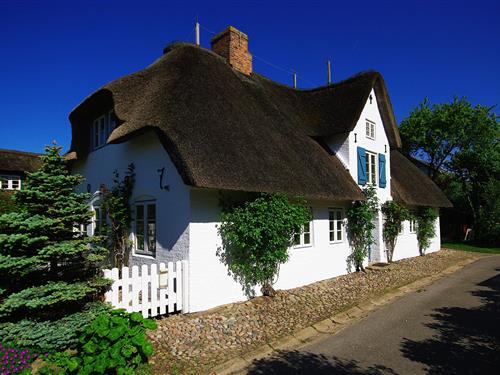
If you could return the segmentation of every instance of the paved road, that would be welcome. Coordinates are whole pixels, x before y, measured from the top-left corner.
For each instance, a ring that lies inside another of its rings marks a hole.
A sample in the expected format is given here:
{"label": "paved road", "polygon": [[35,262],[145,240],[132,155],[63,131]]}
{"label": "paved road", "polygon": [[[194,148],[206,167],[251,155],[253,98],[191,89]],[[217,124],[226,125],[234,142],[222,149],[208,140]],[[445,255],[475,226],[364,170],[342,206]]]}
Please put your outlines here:
{"label": "paved road", "polygon": [[310,344],[298,350],[281,352],[279,356],[265,358],[254,363],[247,374],[349,374],[362,375],[397,374],[500,374],[500,256],[492,256],[478,261],[424,289],[401,298],[336,334]]}

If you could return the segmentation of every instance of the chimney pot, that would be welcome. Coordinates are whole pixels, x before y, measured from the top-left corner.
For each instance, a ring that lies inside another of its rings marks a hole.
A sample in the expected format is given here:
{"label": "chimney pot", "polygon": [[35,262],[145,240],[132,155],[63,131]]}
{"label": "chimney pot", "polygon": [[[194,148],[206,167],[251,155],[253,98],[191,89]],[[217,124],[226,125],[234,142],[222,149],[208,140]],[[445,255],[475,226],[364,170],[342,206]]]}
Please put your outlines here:
{"label": "chimney pot", "polygon": [[229,65],[236,70],[247,75],[252,74],[252,56],[248,50],[248,36],[230,25],[227,29],[216,35],[211,40],[211,46],[213,51],[226,59]]}

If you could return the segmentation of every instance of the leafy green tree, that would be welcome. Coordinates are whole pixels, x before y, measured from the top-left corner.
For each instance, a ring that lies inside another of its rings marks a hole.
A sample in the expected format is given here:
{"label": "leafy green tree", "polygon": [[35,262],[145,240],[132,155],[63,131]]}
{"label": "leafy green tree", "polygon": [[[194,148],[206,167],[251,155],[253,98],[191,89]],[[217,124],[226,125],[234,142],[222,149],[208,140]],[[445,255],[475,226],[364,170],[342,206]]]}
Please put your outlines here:
{"label": "leafy green tree", "polygon": [[274,295],[272,286],[279,271],[279,266],[287,261],[289,257],[288,249],[293,243],[293,235],[301,232],[303,227],[311,220],[310,210],[301,203],[297,204],[291,202],[285,194],[262,194],[258,197],[228,211],[223,211],[221,215],[221,223],[218,229],[223,245],[218,250],[217,254],[227,266],[231,275],[242,285],[243,289],[248,296],[255,296],[255,286],[261,285],[261,290],[264,295]]}
{"label": "leafy green tree", "polygon": [[363,262],[368,255],[371,246],[374,242],[373,232],[375,228],[375,221],[378,210],[378,206],[379,202],[376,193],[376,189],[373,185],[369,185],[362,190],[366,198],[364,201],[355,201],[351,203],[346,210],[347,226],[347,232],[352,251],[348,261],[354,265],[357,272],[364,270]]}
{"label": "leafy green tree", "polygon": [[382,205],[381,209],[384,216],[383,233],[383,238],[387,247],[387,258],[389,263],[392,262],[398,235],[403,230],[403,222],[408,219],[410,215],[408,209],[403,205],[393,201],[387,201]]}
{"label": "leafy green tree", "polygon": [[[32,332],[38,332],[38,339],[31,336],[29,341],[35,346],[41,341],[46,349],[56,347],[60,341],[70,341],[76,334],[66,323],[79,314],[79,321],[85,321],[84,315],[91,310],[92,302],[96,300],[109,282],[102,277],[98,265],[104,258],[106,249],[95,245],[97,238],[90,238],[78,230],[89,223],[92,214],[86,205],[90,195],[76,193],[74,188],[82,182],[82,176],[69,174],[65,159],[59,155],[60,147],[54,146],[46,147],[42,160],[42,167],[36,172],[29,174],[23,190],[16,193],[15,200],[18,211],[0,216],[0,334],[5,337],[12,337],[12,331],[20,333],[19,340],[25,335],[29,336],[31,332],[20,332],[19,327],[31,327]],[[47,343],[47,337],[54,339]],[[60,320],[61,324],[52,324]]]}
{"label": "leafy green tree", "polygon": [[434,238],[436,234],[436,230],[435,223],[438,216],[438,213],[436,209],[429,207],[419,207],[414,214],[416,222],[416,231],[419,248],[420,255],[424,256],[427,249],[428,249],[431,243],[432,238]]}
{"label": "leafy green tree", "polygon": [[427,99],[405,119],[401,122],[400,131],[406,153],[429,162],[430,176],[446,193],[456,207],[470,213],[473,219],[477,239],[481,242],[496,244],[500,243],[500,206],[497,198],[500,191],[500,126],[497,115],[492,111],[493,107],[478,105],[474,106],[465,99],[456,98],[450,103],[431,105]]}

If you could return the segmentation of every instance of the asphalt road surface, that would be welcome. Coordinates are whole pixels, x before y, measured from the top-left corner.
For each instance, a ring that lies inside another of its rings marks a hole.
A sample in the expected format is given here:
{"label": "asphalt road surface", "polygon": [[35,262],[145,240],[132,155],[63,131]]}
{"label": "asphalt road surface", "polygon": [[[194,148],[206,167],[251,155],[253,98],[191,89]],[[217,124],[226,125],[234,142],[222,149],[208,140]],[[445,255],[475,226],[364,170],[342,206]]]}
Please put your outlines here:
{"label": "asphalt road surface", "polygon": [[416,292],[411,293],[376,311],[367,317],[336,334],[323,338],[297,350],[283,351],[278,355],[258,360],[247,370],[247,374],[353,374],[357,375],[404,374],[500,374],[500,255],[484,258],[437,282]]}

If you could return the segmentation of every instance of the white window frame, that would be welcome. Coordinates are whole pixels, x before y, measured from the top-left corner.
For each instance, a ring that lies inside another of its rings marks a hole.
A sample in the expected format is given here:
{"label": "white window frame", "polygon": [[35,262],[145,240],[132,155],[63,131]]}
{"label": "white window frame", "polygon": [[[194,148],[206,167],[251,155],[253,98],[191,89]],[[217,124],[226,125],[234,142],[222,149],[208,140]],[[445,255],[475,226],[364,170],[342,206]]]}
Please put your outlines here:
{"label": "white window frame", "polygon": [[416,233],[416,226],[417,224],[415,219],[411,219],[410,221],[409,219],[409,233]]}
{"label": "white window frame", "polygon": [[[109,136],[114,129],[116,125],[116,121],[113,109],[100,116],[93,121],[92,128],[92,149],[95,150],[100,148],[106,145],[106,142]],[[101,130],[101,120],[103,127]]]}
{"label": "white window frame", "polygon": [[[329,243],[331,244],[344,242],[345,235],[344,232],[344,212],[342,208],[328,208],[329,220],[329,229],[328,233],[329,237]],[[332,233],[334,238],[332,241]],[[338,217],[340,213],[340,220]],[[338,227],[340,223],[340,230]],[[331,228],[333,223],[333,229]],[[338,237],[340,233],[340,238]],[[332,213],[333,215],[333,220],[332,217]]]}
{"label": "white window frame", "polygon": [[[377,154],[369,151],[366,151],[366,180],[367,184],[371,184],[375,186],[379,185],[378,184],[378,161]],[[372,157],[374,162],[372,166],[371,159],[372,159]]]}
{"label": "white window frame", "polygon": [[[299,248],[312,247],[313,245],[313,220],[312,218],[309,222],[308,227],[309,231],[305,231],[304,225],[301,229],[301,230],[300,234],[295,234],[293,240],[294,241],[293,248]],[[308,234],[309,240],[308,242],[305,242],[306,234]],[[312,216],[312,208],[310,208],[311,214]],[[299,239],[299,241],[298,242],[295,240]]]}
{"label": "white window frame", "polygon": [[[147,200],[143,201],[139,201],[135,202],[134,207],[133,237],[134,249],[134,255],[153,257],[156,257],[156,251],[158,247],[157,234],[158,234],[157,211],[157,207],[156,200]],[[154,218],[155,230],[155,238],[154,249],[152,250],[149,249],[149,238],[148,225],[150,222],[148,218],[148,206],[152,206],[150,205],[154,206],[155,214]],[[143,249],[138,249],[138,243],[137,228],[138,224],[137,213],[137,207],[143,207],[143,218],[142,222],[143,228]]]}
{"label": "white window frame", "polygon": [[[0,190],[21,190],[21,180],[20,176],[16,175],[0,175]],[[6,182],[7,186],[5,188],[4,186],[4,182]],[[14,183],[16,183],[17,187],[14,187]]]}
{"label": "white window frame", "polygon": [[368,119],[367,118],[365,122],[366,124],[366,138],[370,139],[371,140],[375,140],[376,136],[376,123]]}

